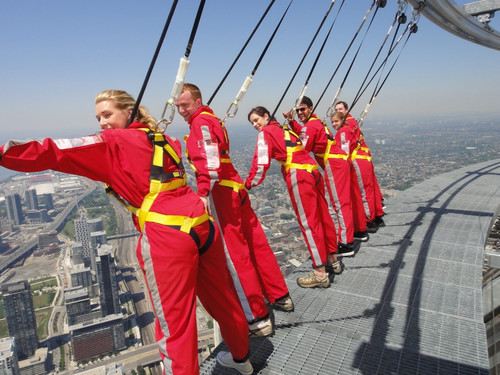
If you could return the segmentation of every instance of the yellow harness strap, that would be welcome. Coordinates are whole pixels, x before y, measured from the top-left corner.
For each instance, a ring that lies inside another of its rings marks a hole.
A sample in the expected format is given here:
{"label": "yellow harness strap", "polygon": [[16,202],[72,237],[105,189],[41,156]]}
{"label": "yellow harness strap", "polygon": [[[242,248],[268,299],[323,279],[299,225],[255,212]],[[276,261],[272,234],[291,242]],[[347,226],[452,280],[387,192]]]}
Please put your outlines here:
{"label": "yellow harness strap", "polygon": [[219,184],[219,185],[232,188],[237,194],[240,190],[244,190],[245,189],[245,185],[241,183],[238,183],[234,181],[230,180],[223,179],[217,183]]}
{"label": "yellow harness strap", "polygon": [[299,136],[291,130],[284,124],[282,128],[284,131],[285,143],[286,147],[287,155],[286,161],[278,161],[285,167],[286,173],[291,169],[298,169],[305,170],[311,172],[318,169],[318,165],[308,164],[300,164],[292,162],[293,153],[304,149],[301,144],[292,141],[290,135],[291,134],[299,140]]}
{"label": "yellow harness strap", "polygon": [[372,158],[372,157],[368,155],[358,155],[358,151],[360,150],[368,153],[369,151],[369,149],[365,147],[357,146],[355,150],[353,152],[351,158],[351,160],[360,159],[364,159],[369,161],[370,163]]}

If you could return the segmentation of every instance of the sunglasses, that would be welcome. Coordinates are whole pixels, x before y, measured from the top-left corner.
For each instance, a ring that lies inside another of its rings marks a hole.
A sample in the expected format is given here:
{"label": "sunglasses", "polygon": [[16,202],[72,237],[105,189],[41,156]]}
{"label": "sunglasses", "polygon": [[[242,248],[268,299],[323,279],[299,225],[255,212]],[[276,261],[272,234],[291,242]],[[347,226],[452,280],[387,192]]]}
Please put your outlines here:
{"label": "sunglasses", "polygon": [[301,112],[305,111],[308,107],[298,107],[300,108],[296,108],[296,110],[298,113]]}

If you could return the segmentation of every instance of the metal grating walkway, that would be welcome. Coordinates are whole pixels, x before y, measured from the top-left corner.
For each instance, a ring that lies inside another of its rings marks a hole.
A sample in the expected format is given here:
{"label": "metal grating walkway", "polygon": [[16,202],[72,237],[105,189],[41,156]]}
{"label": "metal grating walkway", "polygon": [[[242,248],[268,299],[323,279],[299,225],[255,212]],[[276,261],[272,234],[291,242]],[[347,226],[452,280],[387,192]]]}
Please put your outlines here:
{"label": "metal grating walkway", "polygon": [[[286,279],[295,305],[293,313],[274,312],[275,333],[271,337],[251,340],[251,361],[257,374],[370,374],[489,374],[485,328],[482,319],[482,271],[484,246],[495,213],[500,203],[500,159],[474,165],[438,176],[411,188],[386,201],[385,226],[359,247],[355,257],[344,259],[345,270],[328,289],[301,289],[294,280],[310,271],[311,261],[305,263]],[[200,374],[237,374],[236,370],[227,370],[216,364],[215,356],[219,350],[226,349],[223,343],[200,367]]]}

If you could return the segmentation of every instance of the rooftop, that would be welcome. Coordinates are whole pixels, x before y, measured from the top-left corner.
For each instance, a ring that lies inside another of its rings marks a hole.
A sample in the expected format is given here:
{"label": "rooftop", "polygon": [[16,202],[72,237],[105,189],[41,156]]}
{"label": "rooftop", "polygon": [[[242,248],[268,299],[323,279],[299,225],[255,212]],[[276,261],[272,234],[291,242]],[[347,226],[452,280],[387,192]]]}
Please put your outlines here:
{"label": "rooftop", "polygon": [[[369,241],[360,245],[355,257],[343,259],[345,270],[328,289],[301,289],[296,283],[297,278],[307,274],[311,268],[311,262],[307,261],[286,278],[296,310],[290,313],[274,311],[275,332],[271,337],[251,340],[251,361],[257,374],[468,374],[489,374],[487,347],[482,301],[482,271],[485,242],[500,202],[500,159],[469,166],[428,180],[386,200],[385,226],[371,236]],[[223,342],[200,367],[200,374],[235,374],[233,370],[224,369],[216,364],[215,357],[219,350],[227,350]]]}

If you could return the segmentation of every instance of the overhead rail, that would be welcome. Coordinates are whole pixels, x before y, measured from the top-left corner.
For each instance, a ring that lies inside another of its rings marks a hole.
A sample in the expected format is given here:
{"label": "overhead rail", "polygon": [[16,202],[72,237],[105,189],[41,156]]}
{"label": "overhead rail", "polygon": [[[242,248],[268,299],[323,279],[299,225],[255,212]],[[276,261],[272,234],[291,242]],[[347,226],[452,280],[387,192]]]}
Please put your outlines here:
{"label": "overhead rail", "polygon": [[[474,16],[470,14],[463,8],[459,6],[451,0],[408,0],[414,9],[418,11],[429,20],[445,30],[468,41],[496,50],[500,50],[500,33],[492,28],[486,26],[477,20]],[[498,1],[492,1],[492,4],[498,4]],[[495,9],[499,7],[495,7],[489,9]]]}

